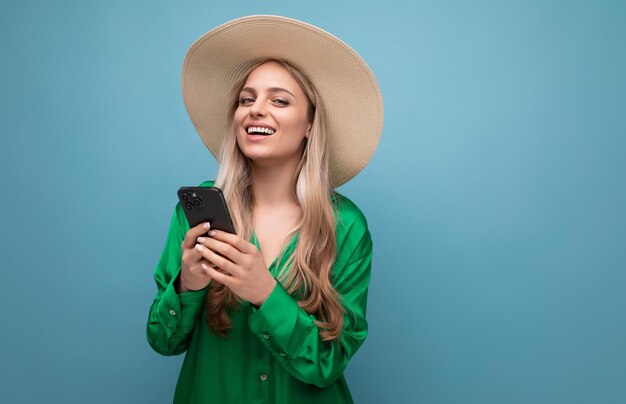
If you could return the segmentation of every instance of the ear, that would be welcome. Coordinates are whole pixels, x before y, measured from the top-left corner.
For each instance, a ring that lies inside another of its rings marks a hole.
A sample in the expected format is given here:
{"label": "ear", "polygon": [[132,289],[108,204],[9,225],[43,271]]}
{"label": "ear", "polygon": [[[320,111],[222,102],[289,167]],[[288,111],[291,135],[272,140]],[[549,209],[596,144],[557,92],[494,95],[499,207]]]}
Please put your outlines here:
{"label": "ear", "polygon": [[312,124],[309,124],[308,128],[305,134],[305,138],[307,139],[309,138],[312,127]]}

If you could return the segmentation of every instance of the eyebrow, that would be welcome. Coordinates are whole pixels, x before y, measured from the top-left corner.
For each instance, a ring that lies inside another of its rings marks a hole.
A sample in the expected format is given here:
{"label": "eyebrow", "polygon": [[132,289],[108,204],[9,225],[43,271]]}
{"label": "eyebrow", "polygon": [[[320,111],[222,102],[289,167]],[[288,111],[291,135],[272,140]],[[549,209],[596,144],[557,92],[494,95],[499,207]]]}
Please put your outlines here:
{"label": "eyebrow", "polygon": [[[288,90],[284,88],[278,87],[272,87],[268,88],[269,93],[270,92],[286,92],[288,93],[295,98],[297,98],[293,93]],[[253,88],[249,87],[245,87],[240,91],[247,91],[252,93],[256,93],[256,90]]]}

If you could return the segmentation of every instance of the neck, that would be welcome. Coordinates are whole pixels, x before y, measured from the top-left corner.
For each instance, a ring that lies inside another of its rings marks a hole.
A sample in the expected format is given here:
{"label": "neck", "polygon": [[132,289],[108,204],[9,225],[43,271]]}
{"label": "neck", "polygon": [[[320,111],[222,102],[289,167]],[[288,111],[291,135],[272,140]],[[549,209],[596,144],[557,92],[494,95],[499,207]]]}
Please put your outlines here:
{"label": "neck", "polygon": [[299,161],[294,159],[280,165],[263,165],[252,162],[252,194],[253,192],[256,207],[260,209],[274,207],[298,204],[295,192],[295,184],[293,180]]}

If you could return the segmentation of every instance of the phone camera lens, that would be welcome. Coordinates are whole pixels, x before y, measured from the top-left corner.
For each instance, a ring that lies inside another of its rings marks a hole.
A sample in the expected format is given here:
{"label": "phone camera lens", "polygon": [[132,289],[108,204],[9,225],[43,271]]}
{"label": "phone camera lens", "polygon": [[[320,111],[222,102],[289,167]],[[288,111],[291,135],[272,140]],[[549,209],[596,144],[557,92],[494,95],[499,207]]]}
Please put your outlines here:
{"label": "phone camera lens", "polygon": [[195,207],[202,207],[203,205],[202,200],[199,198],[194,198],[192,202]]}
{"label": "phone camera lens", "polygon": [[184,202],[184,206],[183,204],[185,210],[189,211],[193,210],[193,204],[190,202],[186,202],[185,204]]}
{"label": "phone camera lens", "polygon": [[189,194],[187,193],[183,193],[182,196],[182,200],[185,201],[185,202],[190,200],[191,198]]}

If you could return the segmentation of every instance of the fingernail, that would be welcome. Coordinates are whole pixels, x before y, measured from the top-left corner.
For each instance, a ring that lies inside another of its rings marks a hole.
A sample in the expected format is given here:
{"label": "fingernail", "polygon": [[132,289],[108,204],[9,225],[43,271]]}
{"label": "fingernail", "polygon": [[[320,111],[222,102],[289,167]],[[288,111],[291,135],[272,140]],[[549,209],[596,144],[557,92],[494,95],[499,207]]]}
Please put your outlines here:
{"label": "fingernail", "polygon": [[204,237],[198,237],[197,240],[198,243],[204,243],[205,240]]}
{"label": "fingernail", "polygon": [[214,236],[216,233],[216,231],[210,231],[207,233],[211,236]]}
{"label": "fingernail", "polygon": [[195,248],[199,251],[202,251],[203,249],[203,248],[200,244],[196,244]]}
{"label": "fingernail", "polygon": [[202,263],[201,266],[204,270],[208,270],[208,266],[204,263]]}
{"label": "fingernail", "polygon": [[210,228],[210,224],[211,223],[208,222],[204,223],[203,227],[206,229],[209,229]]}

